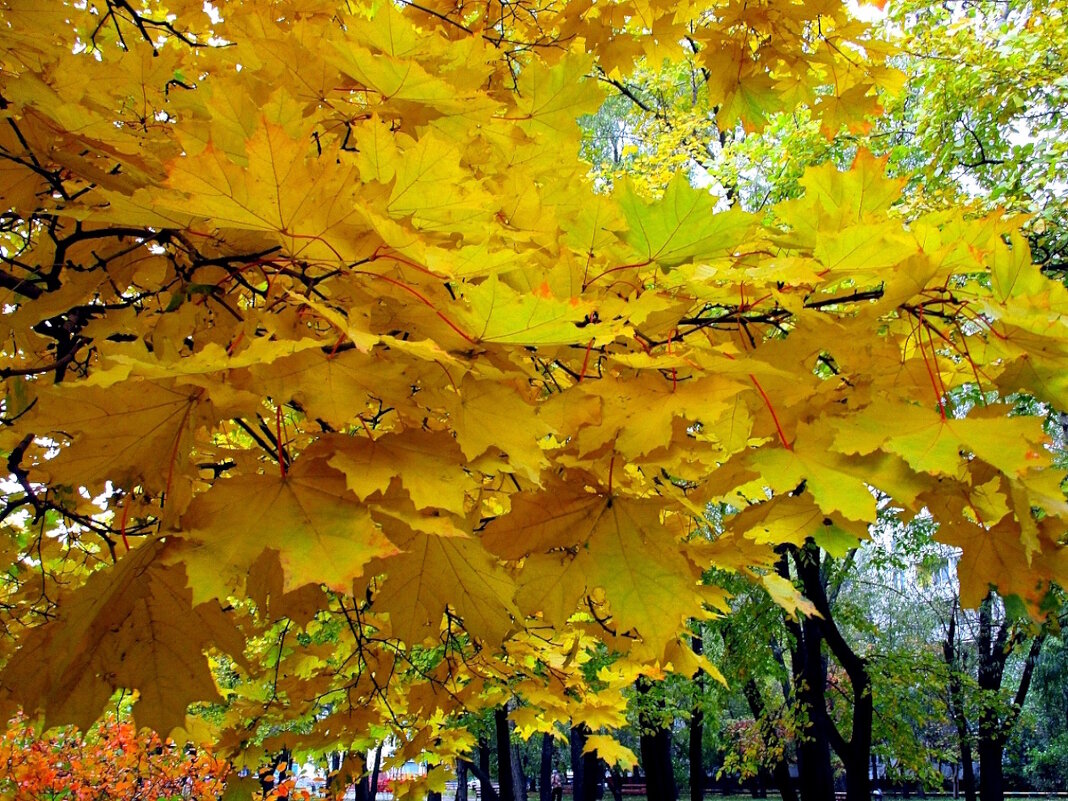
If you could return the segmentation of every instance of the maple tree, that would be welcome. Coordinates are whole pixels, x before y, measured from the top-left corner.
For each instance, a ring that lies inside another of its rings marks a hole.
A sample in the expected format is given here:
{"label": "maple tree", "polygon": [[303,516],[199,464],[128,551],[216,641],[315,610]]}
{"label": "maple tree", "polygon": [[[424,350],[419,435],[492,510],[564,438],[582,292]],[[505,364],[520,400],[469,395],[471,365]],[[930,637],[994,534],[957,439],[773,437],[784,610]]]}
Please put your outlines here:
{"label": "maple tree", "polygon": [[[962,548],[961,601],[976,606],[992,586],[1039,611],[1049,584],[1066,576],[1062,530],[1067,511],[1040,417],[1018,414],[1021,395],[1065,409],[1068,292],[1034,267],[1017,219],[958,208],[903,216],[896,207],[905,184],[863,150],[846,171],[823,164],[799,178],[800,196],[753,213],[720,205],[683,175],[597,191],[581,158],[577,117],[600,107],[604,87],[623,92],[636,59],[687,65],[721,128],[758,129],[774,110],[802,105],[831,133],[878,110],[877,88],[895,80],[884,46],[838,2],[505,4],[300,2],[48,4],[11,0],[1,8],[0,179],[5,206],[0,228],[4,398],[0,441],[11,477],[4,512],[0,707],[87,728],[118,690],[135,690],[134,719],[159,732],[217,741],[222,750],[357,748],[397,734],[396,764],[420,755],[432,769],[414,789],[440,790],[451,764],[475,745],[455,713],[523,702],[510,714],[520,734],[553,733],[556,720],[606,733],[625,724],[626,690],[665,671],[720,673],[690,646],[687,622],[727,611],[725,589],[701,581],[710,566],[750,576],[790,611],[813,609],[775,569],[778,545],[837,548],[865,537],[882,501],[909,516],[930,509],[942,540]],[[586,745],[617,764],[635,757],[601,733]],[[729,505],[723,531],[711,531],[704,516],[709,503]],[[584,673],[599,642],[623,657]],[[949,398],[967,388],[981,401],[958,415]]]}

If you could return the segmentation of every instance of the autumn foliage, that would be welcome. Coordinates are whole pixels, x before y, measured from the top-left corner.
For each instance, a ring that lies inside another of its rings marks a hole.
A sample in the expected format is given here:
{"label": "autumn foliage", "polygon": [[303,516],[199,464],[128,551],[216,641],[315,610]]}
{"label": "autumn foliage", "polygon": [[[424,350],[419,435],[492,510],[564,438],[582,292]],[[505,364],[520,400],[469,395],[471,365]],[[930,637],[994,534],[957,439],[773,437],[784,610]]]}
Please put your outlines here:
{"label": "autumn foliage", "polygon": [[172,742],[164,744],[156,735],[139,734],[130,722],[119,722],[110,714],[84,736],[70,727],[39,736],[25,720],[13,720],[0,738],[0,796],[18,801],[52,801],[60,798],[75,801],[132,801],[136,799],[169,799],[174,798],[215,799],[221,794],[229,767],[227,763],[201,751],[192,751],[177,746]]}
{"label": "autumn foliage", "polygon": [[[1020,398],[1068,407],[1068,293],[1033,267],[1016,219],[958,209],[905,216],[897,206],[903,185],[867,152],[807,172],[801,197],[751,214],[725,205],[680,173],[654,198],[630,182],[594,187],[578,154],[578,116],[594,111],[638,59],[692,61],[719,124],[757,128],[771,110],[807,105],[829,132],[862,128],[894,77],[885,48],[837,2],[646,2],[534,4],[250,2],[38,3],[5,4],[0,29],[0,287],[4,401],[0,442],[11,478],[4,512],[0,708],[89,727],[117,690],[136,691],[135,720],[160,732],[217,739],[225,750],[368,743],[392,730],[403,742],[395,758],[430,755],[428,786],[442,786],[445,761],[473,746],[456,714],[523,698],[514,718],[526,734],[566,719],[608,731],[624,722],[625,692],[638,675],[717,670],[689,649],[686,623],[727,610],[725,591],[702,580],[712,566],[760,581],[789,611],[812,609],[773,569],[777,546],[809,541],[836,553],[865,537],[880,508],[935,515],[939,539],[961,548],[961,600],[974,606],[992,585],[1039,611],[1050,582],[1068,576],[1062,533],[1068,513],[1040,417],[1021,414]],[[625,657],[591,681],[582,669],[597,642]],[[726,510],[723,532],[704,519],[710,503]]]}

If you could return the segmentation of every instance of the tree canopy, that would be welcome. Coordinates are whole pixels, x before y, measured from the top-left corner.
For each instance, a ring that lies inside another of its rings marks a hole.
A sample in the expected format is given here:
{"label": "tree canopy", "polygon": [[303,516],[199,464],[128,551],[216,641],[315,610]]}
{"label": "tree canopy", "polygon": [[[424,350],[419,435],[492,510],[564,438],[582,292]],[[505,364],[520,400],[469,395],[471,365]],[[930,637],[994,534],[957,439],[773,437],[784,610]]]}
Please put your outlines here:
{"label": "tree canopy", "polygon": [[[775,569],[780,544],[848,550],[887,507],[906,520],[927,509],[943,542],[961,548],[961,602],[975,607],[993,586],[1040,614],[1050,584],[1068,576],[1063,534],[1068,512],[1039,411],[1068,408],[1068,292],[1034,265],[1020,219],[995,208],[901,203],[906,183],[864,148],[802,173],[795,198],[748,208],[720,200],[681,171],[663,182],[591,180],[576,120],[622,92],[636,64],[682,64],[719,130],[757,131],[783,109],[813,116],[826,136],[865,129],[901,76],[887,60],[893,51],[838,2],[506,3],[297,1],[52,3],[8,0],[0,9],[0,281],[4,392],[0,441],[10,475],[4,491],[0,707],[88,728],[119,691],[135,691],[135,720],[158,731],[216,739],[224,749],[297,742],[310,749],[367,741],[388,728],[403,736],[402,754],[427,754],[437,764],[472,747],[458,713],[523,699],[513,718],[527,734],[567,718],[598,730],[624,725],[624,691],[640,675],[718,670],[690,647],[687,622],[727,612],[727,591],[707,578],[712,567],[759,582],[789,611],[813,609]],[[595,643],[625,657],[588,675]],[[591,745],[621,762],[630,754],[603,737]],[[709,504],[726,510],[721,527],[708,525]]]}

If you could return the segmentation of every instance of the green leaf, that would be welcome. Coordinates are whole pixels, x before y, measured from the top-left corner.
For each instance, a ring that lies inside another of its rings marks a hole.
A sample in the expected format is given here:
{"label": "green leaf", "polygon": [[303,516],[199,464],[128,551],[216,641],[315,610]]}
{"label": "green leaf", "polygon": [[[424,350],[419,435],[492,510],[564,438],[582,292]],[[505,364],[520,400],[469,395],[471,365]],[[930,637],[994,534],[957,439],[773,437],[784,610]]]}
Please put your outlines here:
{"label": "green leaf", "polygon": [[691,187],[684,173],[676,173],[660,201],[649,204],[638,195],[630,182],[625,182],[619,196],[619,202],[629,226],[625,241],[641,256],[665,269],[693,261],[708,260],[727,255],[735,250],[754,223],[753,217],[735,208],[728,211],[715,211],[717,199],[708,192]]}

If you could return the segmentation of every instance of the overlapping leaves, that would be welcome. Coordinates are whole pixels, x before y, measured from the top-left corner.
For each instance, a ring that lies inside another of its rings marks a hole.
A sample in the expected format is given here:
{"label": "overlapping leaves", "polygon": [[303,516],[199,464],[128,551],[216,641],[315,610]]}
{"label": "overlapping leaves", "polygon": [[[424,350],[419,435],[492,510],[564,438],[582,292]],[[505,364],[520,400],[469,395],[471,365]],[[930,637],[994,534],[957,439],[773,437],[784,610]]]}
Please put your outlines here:
{"label": "overlapping leaves", "polygon": [[[154,19],[168,73],[160,74],[127,16],[116,20],[126,51],[82,9],[67,19],[5,10],[5,119],[0,186],[11,207],[2,235],[6,391],[1,441],[9,459],[12,576],[40,575],[43,597],[23,577],[12,583],[10,609],[48,610],[7,652],[0,702],[44,711],[49,722],[91,720],[116,689],[137,689],[139,720],[162,731],[183,725],[189,702],[220,699],[204,651],[228,652],[224,746],[245,747],[247,718],[267,728],[303,717],[308,745],[358,739],[386,723],[410,735],[398,758],[432,747],[458,753],[470,745],[444,723],[451,712],[498,702],[506,682],[545,714],[616,726],[624,686],[643,670],[702,665],[683,642],[686,622],[724,604],[722,593],[701,583],[708,567],[749,573],[793,611],[805,603],[768,573],[775,544],[814,541],[835,553],[863,536],[883,497],[909,515],[927,507],[963,552],[965,598],[995,584],[1036,604],[1049,581],[1065,578],[1057,524],[1068,516],[1037,419],[1015,414],[1020,392],[1054,404],[1064,400],[1065,294],[1031,267],[1007,222],[954,215],[900,220],[892,207],[900,189],[866,153],[847,171],[825,166],[805,176],[805,195],[758,218],[724,210],[681,174],[652,202],[628,187],[600,195],[584,180],[574,119],[599,97],[586,73],[596,58],[607,76],[639,51],[661,56],[683,14],[659,8],[655,42],[622,16],[545,12],[510,33],[552,48],[503,51],[498,19],[388,7],[354,9],[319,0],[290,15],[228,5],[213,39],[190,48],[182,17]],[[766,72],[792,62],[813,97],[829,65],[800,35],[812,10],[798,3],[759,20],[714,4],[694,11],[699,51],[726,118],[752,122],[787,93]],[[600,699],[586,695],[582,663],[594,636],[632,659]],[[825,121],[872,103],[866,71],[843,68],[842,94]],[[771,25],[766,53],[738,49],[739,30]],[[836,8],[824,31],[840,47],[860,36]],[[718,533],[704,519],[709,502],[734,510]],[[71,54],[70,24],[93,55]]]}

